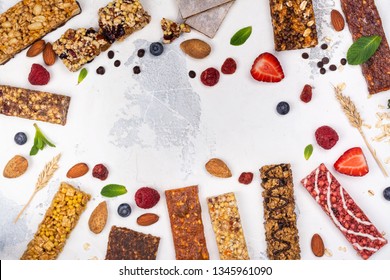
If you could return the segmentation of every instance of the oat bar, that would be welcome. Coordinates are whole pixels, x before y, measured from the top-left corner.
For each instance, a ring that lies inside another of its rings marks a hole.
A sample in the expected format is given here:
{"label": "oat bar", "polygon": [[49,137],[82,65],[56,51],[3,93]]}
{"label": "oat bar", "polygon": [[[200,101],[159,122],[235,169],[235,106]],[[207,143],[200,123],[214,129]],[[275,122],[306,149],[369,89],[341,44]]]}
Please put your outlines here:
{"label": "oat bar", "polygon": [[67,96],[50,93],[15,87],[0,85],[0,114],[17,117],[63,125],[66,124],[68,110],[71,98]]}
{"label": "oat bar", "polygon": [[198,186],[191,186],[183,188],[170,190],[165,191],[171,227],[177,260],[208,260],[209,256],[205,240],[203,224],[201,216],[201,208],[198,195]]}
{"label": "oat bar", "polygon": [[341,0],[341,5],[354,41],[363,36],[367,36],[378,35],[382,37],[381,43],[375,54],[366,62],[361,65],[363,74],[367,83],[369,94],[375,94],[379,92],[390,90],[390,48],[383,28],[381,19],[375,4],[374,0],[357,1],[355,0]]}
{"label": "oat bar", "polygon": [[276,51],[280,51],[315,47],[318,43],[316,26],[312,0],[270,0],[270,7],[272,22],[274,37],[274,45]]}
{"label": "oat bar", "polygon": [[15,55],[60,26],[64,24],[70,19],[81,12],[79,5],[75,0],[22,0],[2,14],[0,16],[0,65],[5,63]]}
{"label": "oat bar", "polygon": [[217,243],[219,254],[221,260],[248,260],[249,258],[245,239],[242,227],[236,199],[234,193],[227,193],[215,197],[211,197],[207,199],[210,216]]}
{"label": "oat bar", "polygon": [[161,238],[148,234],[146,234],[122,227],[112,226],[109,237],[106,255],[105,260],[155,260],[157,255],[160,239]]}
{"label": "oat bar", "polygon": [[329,171],[323,163],[300,182],[321,207],[326,214],[330,217],[332,221],[343,234],[357,252],[363,259],[367,259],[371,256],[387,243],[387,241],[350,196],[333,175]]}
{"label": "oat bar", "polygon": [[67,239],[72,231],[75,227],[81,215],[85,209],[87,203],[90,199],[90,195],[83,192],[66,183],[61,183],[59,190],[55,195],[50,206],[47,211],[33,239],[29,243],[26,250],[20,259],[25,260],[52,260],[57,259],[64,247]]}
{"label": "oat bar", "polygon": [[276,165],[263,166],[260,170],[263,190],[262,195],[264,199],[263,203],[264,207],[265,232],[267,245],[267,254],[270,260],[296,260],[300,259],[300,249],[299,240],[295,210],[295,205],[292,174],[289,163]]}

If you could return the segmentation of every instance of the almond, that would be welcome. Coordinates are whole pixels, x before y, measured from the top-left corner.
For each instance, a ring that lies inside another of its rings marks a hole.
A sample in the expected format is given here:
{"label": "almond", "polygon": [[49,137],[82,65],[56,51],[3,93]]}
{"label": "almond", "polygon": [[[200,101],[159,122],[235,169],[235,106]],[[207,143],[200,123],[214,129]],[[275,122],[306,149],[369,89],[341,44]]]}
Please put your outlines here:
{"label": "almond", "polygon": [[9,161],[5,167],[3,172],[3,176],[6,178],[16,178],[22,176],[26,171],[28,167],[28,163],[27,159],[21,156],[17,155],[16,155]]}
{"label": "almond", "polygon": [[91,231],[96,234],[101,233],[104,228],[106,224],[108,216],[107,204],[106,201],[102,201],[93,211],[89,219],[88,224]]}
{"label": "almond", "polygon": [[56,55],[54,51],[51,43],[47,43],[44,49],[43,54],[43,59],[46,65],[49,66],[53,65],[55,63],[56,59]]}
{"label": "almond", "polygon": [[222,178],[228,178],[232,176],[231,172],[227,165],[221,160],[217,158],[212,158],[206,163],[205,167],[206,169],[211,175]]}
{"label": "almond", "polygon": [[323,241],[320,235],[318,234],[314,234],[311,240],[311,248],[314,255],[318,257],[322,257],[324,255],[325,251],[325,249]]}
{"label": "almond", "polygon": [[77,178],[82,176],[86,174],[89,170],[89,168],[87,164],[85,163],[79,163],[70,168],[66,175],[67,177],[72,179],[73,178]]}
{"label": "almond", "polygon": [[183,41],[180,45],[180,47],[184,53],[192,57],[192,58],[201,59],[206,57],[210,54],[211,50],[211,49],[210,45],[203,41],[198,39],[191,39],[189,40]]}
{"label": "almond", "polygon": [[331,12],[331,23],[336,31],[338,32],[343,30],[345,25],[345,22],[343,17],[339,11],[333,9]]}
{"label": "almond", "polygon": [[151,225],[155,223],[159,220],[159,216],[155,214],[151,213],[147,213],[142,215],[137,218],[137,224],[141,226],[147,226]]}
{"label": "almond", "polygon": [[45,48],[45,41],[43,40],[39,40],[37,41],[31,45],[31,46],[28,50],[26,55],[28,56],[26,57],[34,57],[41,53]]}

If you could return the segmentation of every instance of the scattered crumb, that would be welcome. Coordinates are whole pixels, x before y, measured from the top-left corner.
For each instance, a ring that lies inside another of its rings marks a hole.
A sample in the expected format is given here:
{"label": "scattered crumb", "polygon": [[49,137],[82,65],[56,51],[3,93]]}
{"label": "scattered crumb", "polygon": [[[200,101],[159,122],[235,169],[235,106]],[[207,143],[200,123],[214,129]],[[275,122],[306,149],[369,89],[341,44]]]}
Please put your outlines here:
{"label": "scattered crumb", "polygon": [[343,71],[344,70],[344,66],[342,65],[341,64],[338,68],[339,72]]}
{"label": "scattered crumb", "polygon": [[368,189],[368,193],[370,196],[374,196],[375,195],[374,191],[370,189],[369,191]]}
{"label": "scattered crumb", "polygon": [[378,106],[379,109],[386,109],[386,107],[380,104]]}
{"label": "scattered crumb", "polygon": [[386,164],[390,164],[390,157],[386,159],[385,162]]}
{"label": "scattered crumb", "polygon": [[339,246],[338,249],[339,251],[346,252],[347,250],[348,249],[344,246]]}
{"label": "scattered crumb", "polygon": [[382,235],[385,236],[386,234],[386,232],[384,231],[382,231]]}
{"label": "scattered crumb", "polygon": [[325,36],[324,41],[328,43],[332,42],[332,39],[330,37],[326,37]]}
{"label": "scattered crumb", "polygon": [[333,255],[330,249],[326,248],[325,249],[325,255],[328,257],[332,257]]}
{"label": "scattered crumb", "polygon": [[99,260],[97,256],[94,256],[89,259],[90,260]]}
{"label": "scattered crumb", "polygon": [[88,243],[84,243],[83,246],[84,250],[89,250],[90,246],[90,244]]}
{"label": "scattered crumb", "polygon": [[364,123],[363,126],[369,129],[373,128],[372,127],[371,125]]}

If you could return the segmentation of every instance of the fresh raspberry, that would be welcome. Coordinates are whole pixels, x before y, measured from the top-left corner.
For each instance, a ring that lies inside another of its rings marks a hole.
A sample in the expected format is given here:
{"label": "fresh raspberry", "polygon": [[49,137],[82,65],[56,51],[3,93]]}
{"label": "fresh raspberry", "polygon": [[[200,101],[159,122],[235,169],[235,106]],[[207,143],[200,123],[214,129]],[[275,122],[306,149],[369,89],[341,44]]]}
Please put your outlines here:
{"label": "fresh raspberry", "polygon": [[303,89],[300,96],[301,101],[305,102],[306,103],[310,102],[312,98],[312,87],[310,85],[306,84]]}
{"label": "fresh raspberry", "polygon": [[240,184],[246,184],[246,185],[251,183],[253,179],[253,173],[251,172],[243,172],[240,176],[238,180]]}
{"label": "fresh raspberry", "polygon": [[157,204],[160,198],[160,196],[158,192],[154,189],[149,187],[143,187],[139,189],[138,189],[136,193],[135,194],[135,201],[138,207],[145,209],[147,209],[151,208]]}
{"label": "fresh raspberry", "polygon": [[218,70],[214,68],[210,67],[211,68],[208,68],[201,73],[201,80],[204,85],[209,86],[213,86],[217,84],[219,80],[220,74]]}
{"label": "fresh raspberry", "polygon": [[318,145],[327,150],[331,149],[338,142],[339,138],[339,137],[336,131],[332,128],[328,126],[321,126],[316,130],[315,135],[316,140],[318,144]]}
{"label": "fresh raspberry", "polygon": [[101,180],[106,180],[108,176],[109,172],[107,168],[102,164],[97,164],[93,169],[93,174],[92,172],[93,177],[97,178]]}
{"label": "fresh raspberry", "polygon": [[44,67],[39,64],[33,64],[31,68],[30,73],[28,78],[29,82],[33,85],[47,85],[50,80],[50,74]]}
{"label": "fresh raspberry", "polygon": [[237,65],[235,60],[231,58],[227,58],[223,64],[221,68],[221,72],[224,74],[231,74],[235,73],[236,69],[237,69]]}

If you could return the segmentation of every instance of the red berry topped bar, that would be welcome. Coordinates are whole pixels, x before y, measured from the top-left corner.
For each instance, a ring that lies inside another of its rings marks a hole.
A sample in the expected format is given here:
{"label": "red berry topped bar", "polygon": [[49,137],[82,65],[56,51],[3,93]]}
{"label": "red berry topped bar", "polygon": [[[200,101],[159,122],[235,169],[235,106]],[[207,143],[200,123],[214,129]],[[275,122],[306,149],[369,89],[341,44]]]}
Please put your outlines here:
{"label": "red berry topped bar", "polygon": [[371,256],[387,243],[387,241],[375,226],[371,222],[368,218],[337,180],[329,171],[323,163],[309,175],[301,181],[303,185],[331,219],[336,226],[343,234],[357,252],[363,259],[367,259]]}

